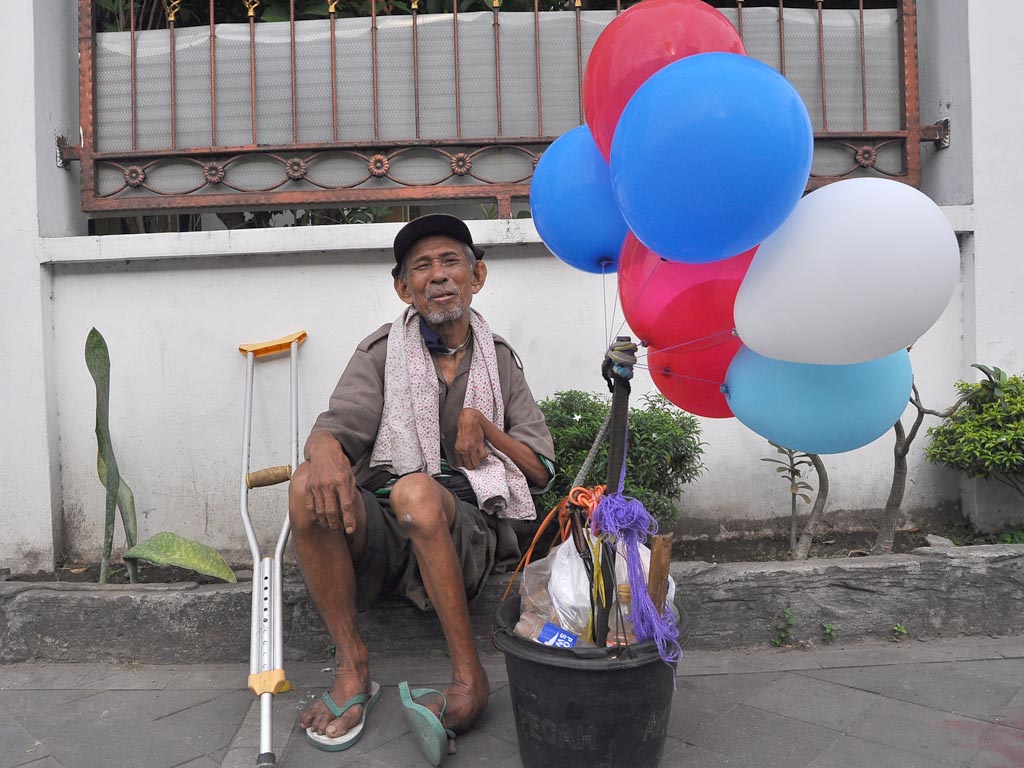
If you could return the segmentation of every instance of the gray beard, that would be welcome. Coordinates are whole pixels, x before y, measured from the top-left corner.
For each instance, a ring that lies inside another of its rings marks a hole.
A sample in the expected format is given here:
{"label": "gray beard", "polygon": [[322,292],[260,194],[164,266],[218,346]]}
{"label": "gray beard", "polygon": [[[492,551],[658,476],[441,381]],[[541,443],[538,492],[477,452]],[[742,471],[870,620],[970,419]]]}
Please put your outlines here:
{"label": "gray beard", "polygon": [[427,323],[433,327],[435,327],[441,324],[458,320],[465,314],[465,307],[458,306],[443,312],[429,312],[424,314]]}

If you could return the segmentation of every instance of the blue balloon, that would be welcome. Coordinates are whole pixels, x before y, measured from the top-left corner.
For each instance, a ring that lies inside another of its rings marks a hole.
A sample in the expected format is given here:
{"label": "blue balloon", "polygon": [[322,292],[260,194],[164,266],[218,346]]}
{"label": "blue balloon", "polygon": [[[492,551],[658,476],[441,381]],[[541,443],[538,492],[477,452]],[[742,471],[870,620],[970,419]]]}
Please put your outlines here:
{"label": "blue balloon", "polygon": [[813,159],[813,132],[807,110],[799,94],[785,78],[763,63],[738,54],[708,53],[680,59],[658,71],[640,86],[625,108],[614,133],[610,157],[612,185],[625,221],[644,245],[669,260],[702,264],[730,257],[758,245],[788,217],[804,192]]}
{"label": "blue balloon", "polygon": [[610,183],[609,169],[586,126],[580,126],[560,136],[543,154],[534,172],[530,191],[531,211],[535,225],[544,243],[559,259],[583,271],[595,273],[614,273],[628,229],[617,207]]}
{"label": "blue balloon", "polygon": [[737,419],[753,431],[782,446],[807,453],[826,454],[846,452],[864,446],[886,433],[902,415],[908,403],[912,386],[912,371],[908,352],[903,350],[869,362],[846,365],[821,365],[785,362],[761,356],[744,345],[732,361],[726,376],[727,402]]}

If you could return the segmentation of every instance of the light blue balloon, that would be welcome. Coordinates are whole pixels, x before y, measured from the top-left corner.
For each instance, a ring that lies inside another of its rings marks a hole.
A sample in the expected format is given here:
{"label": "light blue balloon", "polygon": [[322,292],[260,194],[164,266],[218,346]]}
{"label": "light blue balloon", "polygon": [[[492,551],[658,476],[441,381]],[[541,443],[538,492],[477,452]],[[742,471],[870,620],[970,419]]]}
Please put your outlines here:
{"label": "light blue balloon", "polygon": [[559,259],[583,271],[601,274],[616,272],[620,252],[627,233],[627,226],[617,206],[611,187],[608,165],[600,153],[587,126],[580,126],[562,135],[545,150],[533,174],[530,193],[531,212],[537,230],[545,244]]}
{"label": "light blue balloon", "polygon": [[791,449],[816,454],[842,453],[864,446],[886,433],[902,415],[908,403],[912,386],[912,370],[908,352],[903,350],[869,362],[846,365],[821,365],[785,362],[762,356],[743,345],[731,363],[726,376],[727,402],[737,419],[747,427],[771,441]]}
{"label": "light blue balloon", "polygon": [[799,94],[785,78],[765,64],[738,54],[708,53],[680,59],[658,71],[640,86],[625,108],[614,133],[610,156],[612,185],[625,221],[645,246],[668,259],[681,262],[702,263],[728,258],[758,245],[788,217],[804,192],[813,159],[813,132],[807,110]]}

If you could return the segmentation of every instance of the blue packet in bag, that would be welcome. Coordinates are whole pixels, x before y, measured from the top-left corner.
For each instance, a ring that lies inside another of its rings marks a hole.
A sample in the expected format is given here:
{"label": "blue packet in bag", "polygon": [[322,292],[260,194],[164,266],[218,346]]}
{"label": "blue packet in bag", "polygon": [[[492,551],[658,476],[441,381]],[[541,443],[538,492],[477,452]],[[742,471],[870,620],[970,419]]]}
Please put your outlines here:
{"label": "blue packet in bag", "polygon": [[571,648],[575,646],[578,639],[577,635],[562,628],[548,621],[541,629],[536,639],[539,643],[558,648]]}

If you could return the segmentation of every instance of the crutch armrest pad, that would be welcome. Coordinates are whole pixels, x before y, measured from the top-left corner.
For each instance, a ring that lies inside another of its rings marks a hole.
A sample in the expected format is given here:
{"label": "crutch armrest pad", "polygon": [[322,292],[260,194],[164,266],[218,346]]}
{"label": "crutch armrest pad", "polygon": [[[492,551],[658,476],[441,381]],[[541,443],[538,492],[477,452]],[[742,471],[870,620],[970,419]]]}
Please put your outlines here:
{"label": "crutch armrest pad", "polygon": [[249,689],[257,696],[267,693],[275,694],[286,692],[291,690],[291,686],[285,677],[285,673],[283,669],[275,669],[249,675],[248,682]]}
{"label": "crutch armrest pad", "polygon": [[246,355],[251,351],[256,357],[260,357],[288,351],[293,341],[300,344],[306,339],[307,335],[306,331],[302,330],[281,338],[269,341],[245,344],[239,345],[239,350],[242,355]]}

